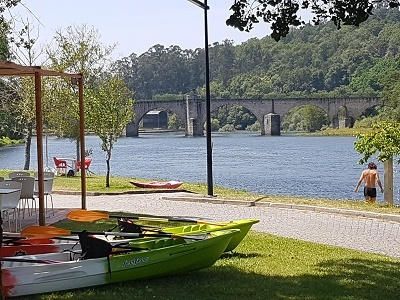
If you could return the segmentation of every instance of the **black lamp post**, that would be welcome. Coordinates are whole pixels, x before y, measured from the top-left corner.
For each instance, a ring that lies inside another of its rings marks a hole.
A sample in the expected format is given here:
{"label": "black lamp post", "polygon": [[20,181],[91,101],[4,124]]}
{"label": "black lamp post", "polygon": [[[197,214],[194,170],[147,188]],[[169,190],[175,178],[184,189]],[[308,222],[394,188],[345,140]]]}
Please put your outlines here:
{"label": "black lamp post", "polygon": [[204,2],[197,0],[187,0],[190,2],[198,6],[204,10],[204,15],[205,37],[205,76],[206,98],[206,134],[207,156],[207,179],[208,195],[213,197],[213,186],[212,163],[212,153],[211,130],[211,121],[210,98],[210,92],[209,59],[208,34],[208,19],[207,12],[209,8],[207,4],[207,0],[203,0]]}

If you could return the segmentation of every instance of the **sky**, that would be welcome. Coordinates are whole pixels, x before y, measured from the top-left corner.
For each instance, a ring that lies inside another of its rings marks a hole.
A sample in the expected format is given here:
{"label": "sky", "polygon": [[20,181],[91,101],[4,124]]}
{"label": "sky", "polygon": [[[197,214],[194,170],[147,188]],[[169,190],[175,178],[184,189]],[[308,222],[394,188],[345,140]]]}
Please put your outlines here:
{"label": "sky", "polygon": [[[72,25],[86,24],[95,28],[99,31],[101,42],[106,45],[118,44],[112,56],[116,59],[135,53],[139,55],[146,51],[155,44],[160,44],[165,46],[178,45],[184,49],[204,48],[204,14],[202,9],[187,0],[78,0],[62,1],[58,0],[22,0],[27,9],[22,6],[12,11],[14,16],[39,20],[39,45],[45,45],[51,40],[56,31]],[[229,8],[235,0],[207,0],[210,7],[208,14],[209,44],[220,42],[226,39],[233,40],[236,45],[255,37],[262,38],[270,33],[269,25],[265,23],[258,24],[250,33],[242,32],[232,27],[228,27],[225,23],[230,14]]]}

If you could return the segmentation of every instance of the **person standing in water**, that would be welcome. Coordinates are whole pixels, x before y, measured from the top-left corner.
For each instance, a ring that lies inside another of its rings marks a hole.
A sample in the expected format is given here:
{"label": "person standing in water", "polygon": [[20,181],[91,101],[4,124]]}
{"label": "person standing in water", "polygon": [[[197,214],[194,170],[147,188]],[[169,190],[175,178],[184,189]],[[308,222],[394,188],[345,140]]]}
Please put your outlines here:
{"label": "person standing in water", "polygon": [[380,187],[382,194],[383,192],[383,188],[378,173],[376,164],[372,162],[371,161],[368,165],[368,169],[367,169],[363,171],[355,189],[355,192],[358,192],[358,190],[362,182],[364,181],[364,194],[365,198],[368,203],[375,203],[377,194],[376,187],[376,183]]}

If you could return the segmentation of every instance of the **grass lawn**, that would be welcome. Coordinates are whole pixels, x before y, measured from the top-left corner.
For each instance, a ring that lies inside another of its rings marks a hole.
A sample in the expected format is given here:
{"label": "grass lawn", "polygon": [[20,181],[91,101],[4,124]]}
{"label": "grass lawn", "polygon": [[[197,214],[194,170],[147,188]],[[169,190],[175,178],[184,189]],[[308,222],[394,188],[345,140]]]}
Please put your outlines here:
{"label": "grass lawn", "polygon": [[[214,186],[214,193],[218,198],[262,202],[286,203],[310,205],[314,205],[327,207],[351,209],[377,212],[384,213],[389,213],[400,214],[400,207],[389,207],[382,204],[367,204],[361,199],[357,201],[343,199],[341,200],[335,200],[316,198],[310,198],[293,196],[277,195],[265,195],[248,192],[244,190],[231,189],[219,186]],[[110,178],[110,188],[105,188],[105,176],[89,176],[87,179],[87,192],[106,193],[131,192],[134,191],[139,192],[149,190],[138,188],[128,182],[132,180],[137,181],[151,181],[151,179],[146,179],[122,177],[114,176]],[[54,182],[54,191],[80,191],[80,176],[70,177],[58,176]],[[185,182],[180,188],[197,194],[201,197],[207,194],[207,185],[198,183],[189,183]],[[11,170],[0,170],[0,176],[6,177]]]}
{"label": "grass lawn", "polygon": [[[25,299],[152,299],[219,299],[223,300],[242,299],[338,299],[400,299],[399,279],[400,275],[400,260],[392,259],[387,257],[334,247],[299,241],[292,239],[251,232],[233,254],[225,254],[213,267],[195,272],[162,278],[127,282],[117,284],[49,294],[30,297]],[[87,224],[63,221],[57,225],[71,229],[78,229]],[[107,229],[111,227],[111,221],[92,224],[88,230]]]}

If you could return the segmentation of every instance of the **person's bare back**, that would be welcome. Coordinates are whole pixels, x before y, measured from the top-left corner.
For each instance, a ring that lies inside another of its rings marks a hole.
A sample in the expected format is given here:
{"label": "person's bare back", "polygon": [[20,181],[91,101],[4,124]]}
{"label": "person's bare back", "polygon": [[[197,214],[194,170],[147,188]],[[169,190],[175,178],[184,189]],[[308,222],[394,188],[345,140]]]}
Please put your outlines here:
{"label": "person's bare back", "polygon": [[375,188],[376,187],[377,177],[379,178],[376,170],[375,170],[367,169],[369,170],[364,170],[363,173],[362,177],[366,187],[373,188]]}

